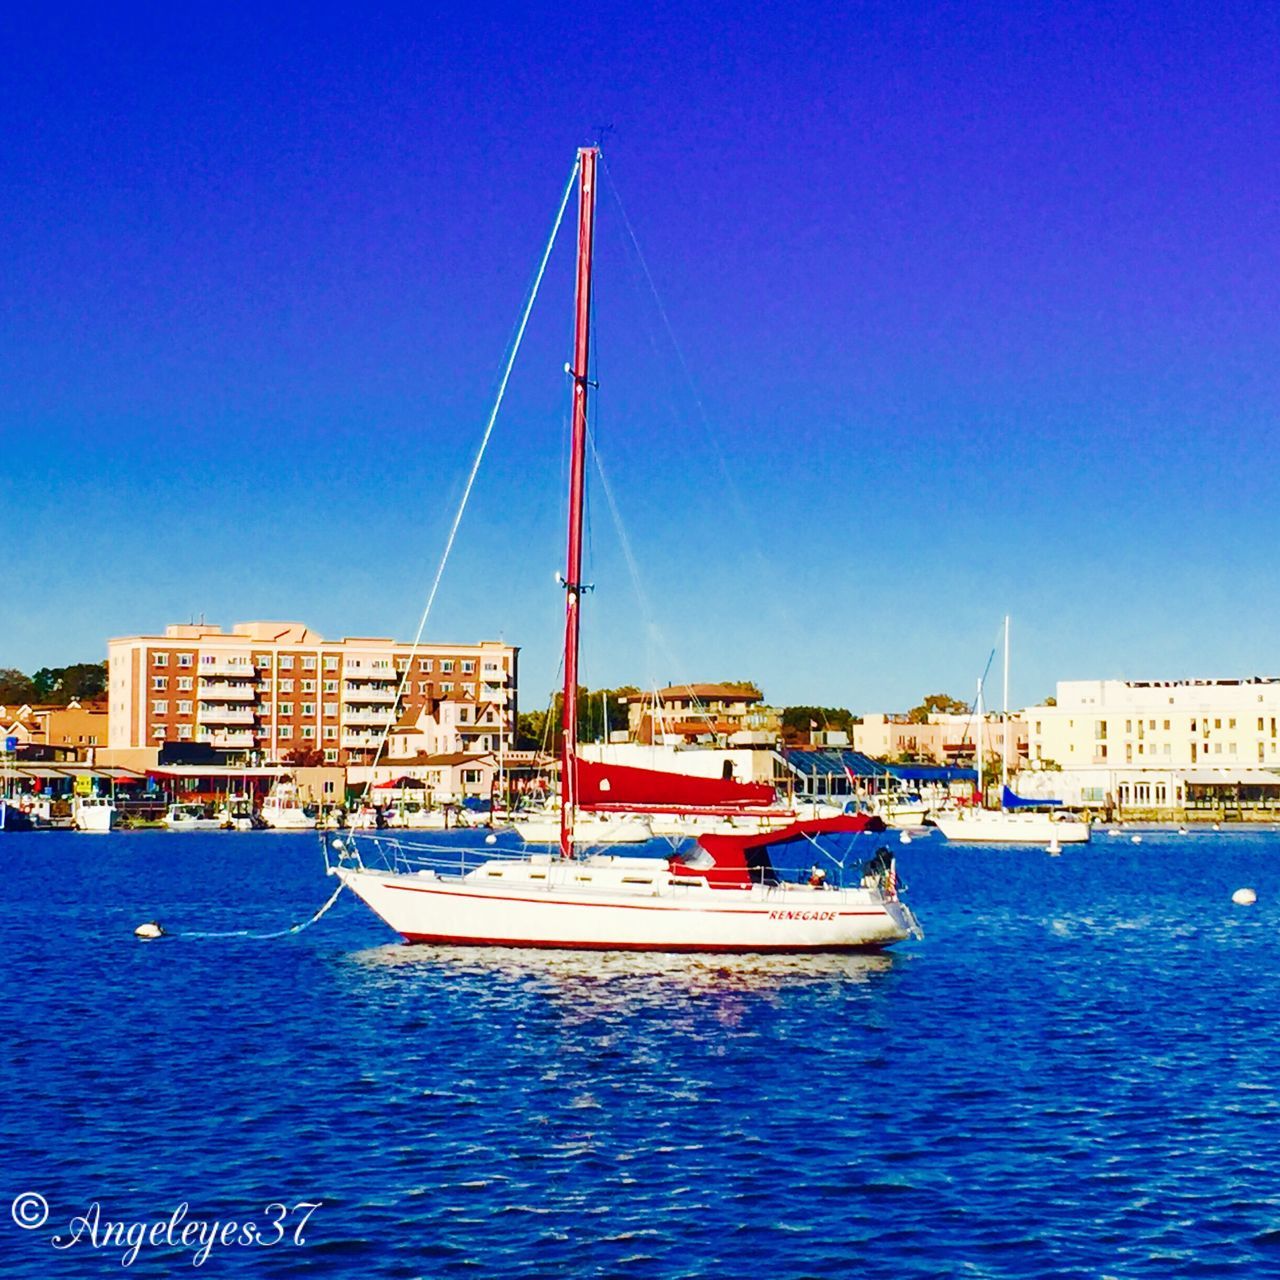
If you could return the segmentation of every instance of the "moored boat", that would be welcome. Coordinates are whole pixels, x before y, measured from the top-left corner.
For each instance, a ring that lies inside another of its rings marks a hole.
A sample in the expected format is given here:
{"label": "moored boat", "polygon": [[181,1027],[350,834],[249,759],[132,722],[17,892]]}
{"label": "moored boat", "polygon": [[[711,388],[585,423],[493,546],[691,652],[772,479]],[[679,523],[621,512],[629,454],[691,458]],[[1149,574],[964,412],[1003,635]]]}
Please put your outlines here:
{"label": "moored boat", "polygon": [[[407,941],[416,943],[605,950],[744,952],[799,952],[880,949],[920,932],[901,895],[893,855],[885,848],[867,860],[857,857],[858,841],[885,827],[878,817],[862,814],[796,822],[773,832],[703,835],[664,858],[591,852],[589,839],[612,822],[632,822],[638,830],[658,810],[715,819],[770,806],[776,797],[772,786],[672,775],[589,762],[579,756],[577,740],[580,605],[584,591],[582,556],[590,349],[591,286],[598,148],[580,149],[574,175],[578,189],[578,245],[572,387],[566,571],[559,577],[565,593],[564,678],[559,809],[554,822],[537,830],[559,846],[552,852],[494,857],[491,848],[433,850],[400,834],[324,837],[329,870]],[[781,870],[783,857],[800,858],[800,867]]]}
{"label": "moored boat", "polygon": [[114,801],[109,796],[88,795],[74,797],[72,808],[73,821],[76,829],[84,832],[105,833],[111,831],[116,823],[117,811]]}
{"label": "moored boat", "polygon": [[176,802],[167,807],[162,824],[169,830],[183,832],[217,830],[222,826],[221,819],[209,814],[203,805],[189,802]]}

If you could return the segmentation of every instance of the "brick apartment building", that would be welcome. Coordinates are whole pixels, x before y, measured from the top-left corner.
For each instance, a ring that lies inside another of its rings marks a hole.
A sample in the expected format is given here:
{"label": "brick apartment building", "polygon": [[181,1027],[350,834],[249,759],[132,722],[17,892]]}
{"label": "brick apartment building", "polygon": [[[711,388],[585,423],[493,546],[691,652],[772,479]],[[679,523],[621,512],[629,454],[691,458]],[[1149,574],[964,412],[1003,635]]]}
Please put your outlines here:
{"label": "brick apartment building", "polygon": [[198,743],[266,763],[279,762],[298,750],[322,752],[326,764],[369,765],[388,725],[429,715],[467,728],[460,736],[472,751],[496,750],[500,734],[512,735],[517,712],[517,647],[495,642],[413,645],[384,638],[324,639],[302,623],[257,621],[236,624],[229,632],[202,624],[167,626],[163,635],[116,638],[108,641],[109,746],[113,749],[155,748],[167,743]]}

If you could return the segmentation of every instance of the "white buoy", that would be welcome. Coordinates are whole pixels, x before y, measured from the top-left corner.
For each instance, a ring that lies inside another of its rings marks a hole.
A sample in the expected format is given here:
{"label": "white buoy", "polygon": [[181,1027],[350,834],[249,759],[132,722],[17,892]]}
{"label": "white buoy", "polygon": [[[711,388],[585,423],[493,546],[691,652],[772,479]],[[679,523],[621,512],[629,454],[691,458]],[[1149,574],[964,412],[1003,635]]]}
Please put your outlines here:
{"label": "white buoy", "polygon": [[141,940],[155,940],[165,936],[165,929],[157,922],[153,921],[141,924],[135,930],[135,937]]}
{"label": "white buoy", "polygon": [[1178,833],[1180,835],[1185,836],[1189,834],[1187,827],[1180,827]]}
{"label": "white buoy", "polygon": [[496,843],[497,838],[495,834],[491,833],[485,837],[485,845],[492,845]]}
{"label": "white buoy", "polygon": [[905,831],[901,831],[899,838],[899,842],[904,845],[908,845],[912,842],[912,838],[909,832]]}
{"label": "white buoy", "polygon": [[1121,835],[1121,831],[1117,828],[1112,828],[1108,834],[1112,837],[1117,837]]}
{"label": "white buoy", "polygon": [[1216,822],[1213,825],[1213,830],[1216,832],[1220,831],[1220,824]]}
{"label": "white buoy", "polygon": [[1256,903],[1257,895],[1254,889],[1247,887],[1243,887],[1238,889],[1233,893],[1232,898],[1233,903],[1240,905],[1252,905]]}
{"label": "white buoy", "polygon": [[1131,843],[1136,844],[1140,844],[1142,841],[1142,836],[1137,834],[1131,836]]}

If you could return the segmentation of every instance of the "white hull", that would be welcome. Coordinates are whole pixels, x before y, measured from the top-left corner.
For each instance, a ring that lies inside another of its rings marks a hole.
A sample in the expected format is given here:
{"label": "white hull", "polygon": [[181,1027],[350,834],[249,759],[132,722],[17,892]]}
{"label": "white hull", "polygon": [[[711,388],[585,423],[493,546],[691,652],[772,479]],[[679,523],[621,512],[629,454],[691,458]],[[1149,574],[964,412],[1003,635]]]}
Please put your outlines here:
{"label": "white hull", "polygon": [[490,861],[463,876],[440,876],[433,872],[393,873],[343,866],[333,872],[406,941],[417,943],[620,951],[721,952],[799,952],[879,949],[909,937],[915,922],[906,906],[872,888],[837,890],[790,884],[727,890],[674,884],[666,860],[600,855],[572,862],[543,856],[526,861]]}
{"label": "white hull", "polygon": [[1090,840],[1090,823],[1073,820],[1064,820],[1045,813],[1019,813],[997,810],[968,810],[939,815],[935,823],[948,840],[967,843],[1040,845],[1085,843]]}
{"label": "white hull", "polygon": [[216,830],[222,826],[221,818],[204,816],[198,809],[187,806],[171,806],[162,821],[167,829],[177,832],[190,832]]}
{"label": "white hull", "polygon": [[[589,846],[600,845],[639,844],[652,838],[653,833],[647,820],[634,817],[610,819],[579,815],[574,826],[575,838],[578,843]],[[560,820],[558,815],[517,819],[513,824],[522,841],[528,844],[558,844],[560,839]]]}
{"label": "white hull", "polygon": [[285,831],[314,831],[317,823],[300,808],[275,808],[264,802],[260,815],[265,825],[271,829]]}
{"label": "white hull", "polygon": [[114,803],[104,798],[77,799],[73,808],[73,819],[77,830],[88,832],[103,833],[109,832],[115,824],[117,813]]}
{"label": "white hull", "polygon": [[929,805],[923,802],[889,802],[874,804],[870,810],[882,819],[888,826],[898,829],[917,829],[924,826],[931,811]]}

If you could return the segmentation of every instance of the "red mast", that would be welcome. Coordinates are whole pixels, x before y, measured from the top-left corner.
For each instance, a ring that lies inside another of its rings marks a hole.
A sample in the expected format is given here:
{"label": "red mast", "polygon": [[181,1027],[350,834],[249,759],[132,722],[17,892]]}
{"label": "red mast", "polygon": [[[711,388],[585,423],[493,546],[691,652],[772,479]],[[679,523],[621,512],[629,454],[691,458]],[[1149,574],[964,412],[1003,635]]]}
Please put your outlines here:
{"label": "red mast", "polygon": [[573,394],[566,569],[565,577],[566,611],[564,653],[563,736],[561,779],[561,816],[560,845],[562,857],[572,858],[574,850],[574,807],[576,800],[577,705],[582,554],[589,361],[589,341],[597,147],[579,148],[579,201],[574,353],[572,366]]}

